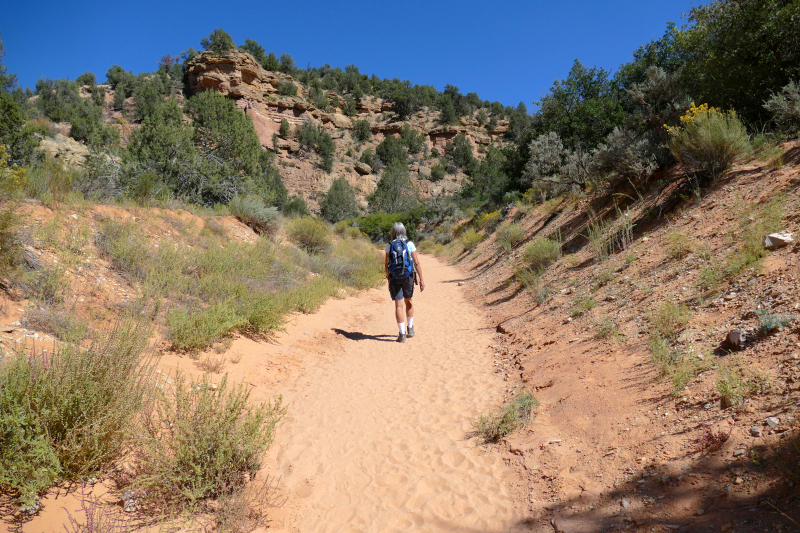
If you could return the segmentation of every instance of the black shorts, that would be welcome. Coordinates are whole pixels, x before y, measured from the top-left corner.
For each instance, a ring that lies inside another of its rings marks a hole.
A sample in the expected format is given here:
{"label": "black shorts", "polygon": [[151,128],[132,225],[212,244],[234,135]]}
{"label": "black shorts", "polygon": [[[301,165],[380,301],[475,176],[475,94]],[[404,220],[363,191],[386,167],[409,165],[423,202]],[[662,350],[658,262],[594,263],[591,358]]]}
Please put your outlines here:
{"label": "black shorts", "polygon": [[414,287],[414,279],[413,274],[406,278],[399,280],[391,279],[389,285],[389,290],[391,298],[396,301],[404,299],[409,299],[413,297]]}

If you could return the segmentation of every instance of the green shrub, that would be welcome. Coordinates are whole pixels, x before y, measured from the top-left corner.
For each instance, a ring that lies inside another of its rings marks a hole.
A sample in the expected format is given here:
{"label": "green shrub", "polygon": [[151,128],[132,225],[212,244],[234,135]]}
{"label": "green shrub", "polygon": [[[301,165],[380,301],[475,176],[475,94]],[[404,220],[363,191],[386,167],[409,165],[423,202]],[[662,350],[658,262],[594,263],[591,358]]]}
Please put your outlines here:
{"label": "green shrub", "polygon": [[436,182],[440,181],[444,178],[446,174],[446,170],[444,166],[440,164],[436,164],[431,167],[431,175],[430,179],[432,182]]}
{"label": "green shrub", "polygon": [[216,28],[208,37],[201,40],[201,45],[203,49],[220,55],[228,55],[230,51],[236,49],[234,42],[231,36],[221,28]]}
{"label": "green shrub", "polygon": [[681,119],[682,125],[669,129],[669,148],[676,159],[690,169],[698,173],[703,180],[714,180],[739,158],[750,151],[749,137],[744,126],[733,111],[724,113],[706,104],[697,107],[693,105]]}
{"label": "green shrub", "polygon": [[284,138],[289,138],[291,131],[290,124],[287,119],[282,119],[279,128],[279,135]]}
{"label": "green shrub", "polygon": [[65,295],[69,287],[69,283],[65,275],[65,269],[57,266],[51,269],[44,269],[31,272],[25,275],[23,280],[26,290],[26,296],[31,297],[41,304],[48,305],[54,305],[63,303]]}
{"label": "green shrub", "polygon": [[781,89],[781,93],[773,94],[765,103],[763,107],[773,114],[775,121],[782,130],[790,134],[796,134],[800,129],[800,85],[793,81]]}
{"label": "green shrub", "polygon": [[552,263],[559,259],[561,252],[561,245],[558,241],[545,238],[537,238],[525,248],[521,255],[521,259],[524,265],[535,271],[542,272]]}
{"label": "green shrub", "polygon": [[366,241],[348,239],[336,244],[330,253],[325,256],[317,256],[314,271],[321,273],[345,285],[360,289],[370,288],[385,280],[384,262],[382,254],[376,253],[375,247]]}
{"label": "green shrub", "polygon": [[403,222],[406,228],[408,238],[412,241],[416,239],[416,229],[420,219],[419,214],[415,211],[408,211],[408,212],[389,214],[383,213],[376,213],[359,218],[355,221],[362,232],[375,242],[382,241],[387,243],[390,238],[390,232],[395,222]]}
{"label": "green shrub", "polygon": [[17,204],[9,202],[0,203],[0,279],[5,278],[16,277],[20,265],[22,260],[22,247],[19,241],[17,234],[21,224],[21,218],[17,210]]}
{"label": "green shrub", "polygon": [[200,381],[187,383],[184,377],[178,373],[175,379],[175,390],[159,394],[154,414],[146,413],[142,418],[142,433],[137,440],[137,470],[134,482],[136,487],[145,491],[146,501],[161,511],[176,513],[209,499],[216,499],[242,489],[259,471],[264,454],[274,440],[275,426],[285,413],[280,396],[273,402],[260,403],[254,406],[248,405],[249,391],[245,386],[229,386],[227,374],[218,386],[205,377]]}
{"label": "green shrub", "polygon": [[104,470],[122,454],[128,442],[136,414],[147,404],[151,392],[152,358],[141,356],[151,333],[141,324],[123,323],[94,338],[88,348],[66,343],[50,353],[20,353],[0,366],[0,484],[11,487],[25,504],[31,504],[35,496],[61,480],[75,481]]}
{"label": "green shrub", "polygon": [[297,96],[298,92],[298,87],[291,81],[287,80],[285,81],[280,81],[278,88],[278,94],[285,96]]}
{"label": "green shrub", "polygon": [[330,248],[331,244],[330,230],[323,222],[309,217],[305,217],[290,221],[286,226],[287,235],[290,241],[297,245],[309,253],[324,253]]}
{"label": "green shrub", "polygon": [[782,315],[774,313],[771,309],[764,309],[762,310],[756,310],[755,312],[759,320],[759,325],[757,331],[758,334],[763,336],[771,333],[777,330],[781,330],[792,322],[792,318],[791,315]]}
{"label": "green shrub", "polygon": [[327,222],[336,223],[345,219],[356,217],[359,212],[355,191],[344,177],[339,177],[334,180],[329,189],[320,200],[321,215]]}
{"label": "green shrub", "polygon": [[252,197],[236,197],[228,203],[228,207],[232,215],[251,228],[258,233],[270,236],[275,236],[280,228],[281,217],[276,207],[267,207],[260,198]]}
{"label": "green shrub", "polygon": [[591,212],[587,230],[587,237],[589,241],[589,246],[598,261],[605,261],[611,255],[620,250],[627,250],[633,242],[633,220],[629,212],[623,213],[617,209],[615,220],[605,219]]}
{"label": "green shrub", "polygon": [[531,392],[524,391],[519,394],[498,413],[483,415],[474,423],[475,433],[486,442],[496,442],[503,438],[517,429],[524,426],[530,419],[534,409],[540,404]]}
{"label": "green shrub", "polygon": [[353,129],[351,130],[351,134],[354,140],[358,142],[364,142],[368,140],[372,137],[371,129],[369,123],[365,120],[354,120],[353,123]]}
{"label": "green shrub", "polygon": [[516,244],[523,240],[526,235],[524,227],[520,224],[516,222],[513,222],[507,225],[501,226],[497,231],[497,240],[501,248],[506,252],[510,252]]}
{"label": "green shrub", "polygon": [[474,231],[475,230],[470,230],[462,235],[461,242],[465,250],[470,251],[477,247],[483,240],[483,236]]}
{"label": "green shrub", "polygon": [[756,373],[743,369],[740,360],[732,356],[728,361],[720,362],[717,368],[716,388],[720,395],[723,407],[742,407],[744,399],[769,391],[769,375]]}
{"label": "green shrub", "polygon": [[205,308],[175,308],[168,312],[166,318],[172,349],[184,351],[194,351],[210,346],[218,339],[241,327],[245,327],[246,322],[243,316],[237,313],[232,301],[215,302]]}
{"label": "green shrub", "polygon": [[328,298],[334,295],[339,288],[339,283],[335,280],[327,276],[315,276],[304,283],[295,287],[281,296],[285,305],[285,309],[289,312],[299,311],[303,313],[313,313],[317,311]]}

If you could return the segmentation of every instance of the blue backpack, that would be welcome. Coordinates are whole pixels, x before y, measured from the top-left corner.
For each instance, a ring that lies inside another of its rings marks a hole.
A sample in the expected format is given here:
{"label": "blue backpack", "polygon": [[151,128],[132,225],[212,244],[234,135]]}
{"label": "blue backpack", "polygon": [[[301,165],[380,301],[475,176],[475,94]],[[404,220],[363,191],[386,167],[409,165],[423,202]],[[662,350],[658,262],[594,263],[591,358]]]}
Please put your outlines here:
{"label": "blue backpack", "polygon": [[389,272],[391,277],[398,280],[408,278],[413,272],[413,261],[406,242],[400,238],[390,241],[389,262]]}

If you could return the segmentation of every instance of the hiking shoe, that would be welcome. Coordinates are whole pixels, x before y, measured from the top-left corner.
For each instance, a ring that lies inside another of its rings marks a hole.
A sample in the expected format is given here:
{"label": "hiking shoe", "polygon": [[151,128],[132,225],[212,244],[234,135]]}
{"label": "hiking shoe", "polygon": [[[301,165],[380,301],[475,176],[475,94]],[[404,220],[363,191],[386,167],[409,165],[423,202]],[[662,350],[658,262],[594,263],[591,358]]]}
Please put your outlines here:
{"label": "hiking shoe", "polygon": [[401,332],[398,336],[397,341],[399,343],[405,343],[407,335],[402,333]]}
{"label": "hiking shoe", "polygon": [[415,331],[413,326],[412,326],[408,328],[407,337],[410,338],[415,336]]}

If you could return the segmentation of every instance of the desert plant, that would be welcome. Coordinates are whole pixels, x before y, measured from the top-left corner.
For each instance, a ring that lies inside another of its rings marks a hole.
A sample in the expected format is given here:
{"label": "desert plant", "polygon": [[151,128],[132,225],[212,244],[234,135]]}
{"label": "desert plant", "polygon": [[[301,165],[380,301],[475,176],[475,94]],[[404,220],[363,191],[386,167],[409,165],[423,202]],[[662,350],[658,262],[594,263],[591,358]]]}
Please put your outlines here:
{"label": "desert plant", "polygon": [[666,254],[670,259],[681,260],[694,251],[695,243],[695,238],[677,231],[673,231],[666,235],[665,239],[666,249]]}
{"label": "desert plant", "polygon": [[287,235],[290,241],[301,247],[309,253],[322,253],[328,250],[331,245],[330,231],[324,222],[308,217],[304,217],[290,221],[286,226]]}
{"label": "desert plant", "polygon": [[461,242],[465,250],[470,251],[477,247],[483,240],[482,236],[473,230],[471,230],[463,234],[461,238]]}
{"label": "desert plant", "polygon": [[530,419],[534,409],[540,404],[531,392],[523,391],[502,408],[499,413],[492,413],[483,415],[474,423],[475,433],[486,442],[496,442],[503,438],[517,429],[524,426]]}
{"label": "desert plant", "polygon": [[120,323],[103,334],[95,336],[89,345],[65,344],[52,352],[20,353],[0,366],[0,484],[13,487],[23,503],[30,504],[35,496],[61,479],[76,480],[105,469],[118,458],[127,443],[136,413],[147,404],[151,394],[152,356],[142,356],[150,331],[141,323]]}
{"label": "desert plant", "polygon": [[506,252],[510,252],[516,244],[523,240],[526,236],[524,227],[520,224],[516,222],[511,222],[510,224],[500,227],[497,231],[497,241],[502,249]]}
{"label": "desert plant", "polygon": [[783,315],[774,313],[771,309],[764,309],[762,310],[756,310],[755,313],[759,320],[759,325],[757,329],[757,333],[762,336],[767,335],[777,330],[781,330],[792,322],[792,318],[791,315]]}
{"label": "desert plant", "polygon": [[446,174],[446,170],[444,166],[440,164],[436,164],[431,167],[431,173],[430,180],[434,182],[440,181],[444,178]]}
{"label": "desert plant", "polygon": [[524,265],[532,270],[539,272],[543,272],[549,265],[558,260],[561,253],[561,244],[556,240],[545,238],[537,238],[525,248],[520,257]]}
{"label": "desert plant", "polygon": [[328,191],[324,194],[320,200],[320,205],[322,217],[328,222],[332,223],[336,223],[342,220],[358,216],[359,212],[355,191],[344,177],[339,177],[333,181]]}
{"label": "desert plant", "polygon": [[284,138],[289,138],[291,131],[290,124],[287,119],[282,119],[279,128],[279,135]]}
{"label": "desert plant", "polygon": [[685,305],[677,304],[671,300],[667,299],[649,312],[649,319],[654,332],[652,334],[666,339],[671,339],[677,336],[680,332],[684,330],[691,317],[691,313]]}
{"label": "desert plant", "polygon": [[633,219],[629,211],[623,213],[617,209],[615,219],[604,218],[591,212],[587,228],[587,237],[589,241],[589,246],[598,261],[605,261],[611,255],[620,250],[627,250],[633,242]]}
{"label": "desert plant", "polygon": [[574,303],[575,305],[571,307],[569,312],[571,317],[576,318],[590,313],[597,305],[597,301],[593,299],[587,294],[584,294],[577,297]]}
{"label": "desert plant", "polygon": [[7,279],[17,275],[22,259],[22,246],[19,241],[17,233],[21,226],[21,217],[18,211],[18,207],[16,203],[8,202],[0,203],[0,280]]}
{"label": "desert plant", "polygon": [[145,279],[147,264],[149,257],[149,251],[143,237],[133,224],[123,224],[110,219],[102,220],[100,230],[97,235],[95,241],[98,250],[110,259],[115,269],[128,274],[138,279]]}
{"label": "desert plant", "polygon": [[619,341],[622,337],[622,335],[618,328],[617,322],[611,316],[605,315],[600,318],[599,322],[597,322],[596,327],[595,338],[600,339],[605,339],[611,337],[613,337],[615,341]]}
{"label": "desert plant", "polygon": [[291,81],[287,80],[285,81],[280,81],[278,88],[278,94],[285,96],[297,96],[298,90],[297,85]]}
{"label": "desert plant", "polygon": [[264,205],[263,201],[257,197],[250,196],[248,197],[235,197],[228,204],[231,214],[258,233],[264,234],[270,236],[274,236],[280,228],[281,218],[277,208]]}
{"label": "desert plant", "polygon": [[169,335],[173,350],[194,351],[210,346],[218,339],[239,328],[244,327],[247,322],[245,318],[236,312],[232,300],[213,303],[206,308],[190,307],[178,307],[169,311],[166,316]]}
{"label": "desert plant", "polygon": [[351,130],[351,134],[354,140],[358,142],[364,142],[370,139],[372,136],[370,125],[366,120],[354,120],[353,123],[353,129]]}
{"label": "desert plant", "polygon": [[733,356],[728,361],[722,362],[717,367],[716,388],[720,395],[723,407],[741,407],[746,398],[766,392],[769,388],[769,376],[756,373],[743,369],[741,361]]}
{"label": "desert plant", "polygon": [[192,507],[206,499],[223,497],[242,489],[256,474],[260,468],[263,455],[274,439],[275,426],[285,413],[281,397],[269,402],[248,406],[249,390],[242,386],[229,386],[227,374],[218,385],[211,383],[208,377],[188,383],[182,374],[175,377],[175,389],[159,395],[152,413],[145,412],[141,422],[143,430],[137,441],[137,469],[134,485],[146,493],[146,500],[163,511],[178,511]]}
{"label": "desert plant", "polygon": [[691,108],[680,119],[682,125],[668,128],[669,135],[668,147],[677,160],[698,174],[700,181],[714,180],[734,162],[750,150],[749,137],[744,126],[733,111],[723,112],[706,104],[696,107],[693,103]]}
{"label": "desert plant", "polygon": [[781,89],[780,93],[774,94],[765,102],[764,106],[768,111],[772,113],[775,121],[781,129],[790,134],[796,134],[800,129],[800,85],[793,81]]}

